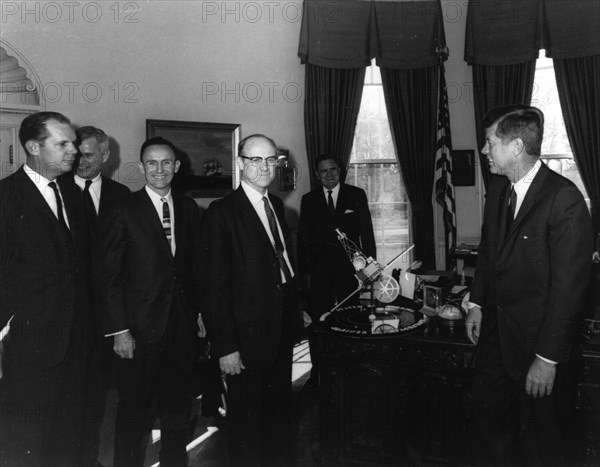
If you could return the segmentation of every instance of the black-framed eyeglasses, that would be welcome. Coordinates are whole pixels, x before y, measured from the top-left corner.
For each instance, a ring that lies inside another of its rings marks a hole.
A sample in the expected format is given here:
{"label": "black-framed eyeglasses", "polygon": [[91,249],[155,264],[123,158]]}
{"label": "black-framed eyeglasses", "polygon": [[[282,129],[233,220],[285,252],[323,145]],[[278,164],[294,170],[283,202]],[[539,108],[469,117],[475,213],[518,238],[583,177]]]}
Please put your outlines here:
{"label": "black-framed eyeglasses", "polygon": [[257,165],[261,165],[265,162],[270,166],[274,166],[278,163],[278,158],[275,156],[268,157],[266,158],[256,157],[252,157],[252,158],[240,155],[239,157],[251,161],[251,163]]}

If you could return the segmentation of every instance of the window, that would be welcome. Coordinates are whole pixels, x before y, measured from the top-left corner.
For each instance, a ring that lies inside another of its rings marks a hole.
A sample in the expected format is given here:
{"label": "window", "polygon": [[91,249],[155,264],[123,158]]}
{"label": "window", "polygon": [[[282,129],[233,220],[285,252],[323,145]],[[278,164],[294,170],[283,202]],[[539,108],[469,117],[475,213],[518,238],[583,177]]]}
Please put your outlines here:
{"label": "window", "polygon": [[410,241],[409,222],[409,206],[394,148],[386,110],[379,68],[374,63],[367,68],[362,98],[354,139],[349,168],[346,179],[347,183],[364,189],[367,194],[372,217],[377,248],[377,261],[384,265],[393,259],[407,247]]}
{"label": "window", "polygon": [[531,104],[541,109],[545,115],[544,130],[544,136],[542,146],[542,159],[551,169],[572,181],[581,191],[589,208],[590,202],[575,162],[567,135],[559,99],[552,59],[545,57],[545,51],[541,50],[536,65],[533,94]]}

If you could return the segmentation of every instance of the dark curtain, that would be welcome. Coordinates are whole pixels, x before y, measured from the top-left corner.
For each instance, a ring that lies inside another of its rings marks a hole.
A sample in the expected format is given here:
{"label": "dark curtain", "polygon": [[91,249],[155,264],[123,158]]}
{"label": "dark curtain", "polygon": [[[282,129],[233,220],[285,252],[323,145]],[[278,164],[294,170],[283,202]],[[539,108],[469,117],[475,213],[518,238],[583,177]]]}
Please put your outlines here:
{"label": "dark curtain", "polygon": [[362,95],[365,73],[365,68],[343,69],[325,68],[307,63],[305,73],[305,131],[307,151],[312,185],[316,183],[315,162],[320,154],[331,154],[335,156],[347,167],[349,162],[357,119]]}
{"label": "dark curtain", "polygon": [[432,197],[435,169],[435,161],[437,126],[437,116],[439,65],[430,67],[408,70],[381,68],[382,81],[387,110],[397,155],[412,210],[412,230],[415,247],[415,258],[422,261],[425,268],[435,268],[434,228],[433,221],[434,215]]}
{"label": "dark curtain", "polygon": [[600,232],[600,54],[592,57],[563,59],[554,59],[554,66],[560,102],[568,136],[578,168],[591,202],[592,222],[596,232]]}
{"label": "dark curtain", "polygon": [[491,175],[486,156],[480,152],[485,142],[484,130],[481,124],[484,115],[490,110],[496,107],[514,104],[524,104],[529,105],[532,97],[536,59],[522,63],[502,66],[483,65],[473,64],[473,81],[474,103],[478,146],[481,170],[485,186],[487,187]]}
{"label": "dark curtain", "polygon": [[[473,66],[474,98],[476,124],[479,149],[483,146],[484,138],[481,120],[487,111],[497,106],[513,104],[529,104],[532,94],[536,60],[540,49],[546,49],[546,55],[554,59],[569,59],[600,55],[600,0],[507,0],[500,2],[493,0],[469,1],[465,43],[465,61]],[[488,162],[480,156],[482,173],[486,187],[490,176]]]}

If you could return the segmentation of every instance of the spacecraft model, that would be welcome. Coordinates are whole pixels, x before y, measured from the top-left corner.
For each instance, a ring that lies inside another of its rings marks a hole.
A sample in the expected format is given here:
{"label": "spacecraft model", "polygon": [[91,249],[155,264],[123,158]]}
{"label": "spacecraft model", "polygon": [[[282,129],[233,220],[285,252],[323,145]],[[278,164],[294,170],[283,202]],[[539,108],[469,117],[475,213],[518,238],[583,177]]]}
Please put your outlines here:
{"label": "spacecraft model", "polygon": [[332,308],[331,312],[336,310],[357,293],[361,291],[365,286],[371,286],[373,295],[378,301],[385,303],[391,303],[397,298],[400,292],[400,286],[396,280],[390,275],[384,273],[394,262],[414,248],[414,244],[407,248],[390,261],[386,266],[383,266],[371,257],[367,257],[354,242],[347,237],[347,235],[338,228],[336,231],[338,238],[356,271],[355,276],[359,283],[357,289]]}

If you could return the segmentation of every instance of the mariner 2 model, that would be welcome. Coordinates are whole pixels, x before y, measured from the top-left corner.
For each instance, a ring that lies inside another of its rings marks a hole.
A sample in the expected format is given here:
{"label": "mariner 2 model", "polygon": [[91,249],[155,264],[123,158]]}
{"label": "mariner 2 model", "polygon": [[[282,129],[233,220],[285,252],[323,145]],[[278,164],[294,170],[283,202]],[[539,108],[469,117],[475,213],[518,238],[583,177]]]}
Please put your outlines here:
{"label": "mariner 2 model", "polygon": [[343,305],[343,304],[366,286],[371,286],[372,294],[377,300],[383,303],[391,303],[399,296],[400,290],[400,284],[390,275],[384,273],[394,262],[414,248],[414,244],[407,248],[390,261],[386,266],[383,266],[371,257],[367,257],[354,242],[347,237],[347,235],[338,228],[335,228],[337,236],[356,271],[355,275],[360,285],[349,295],[331,309],[331,313]]}

